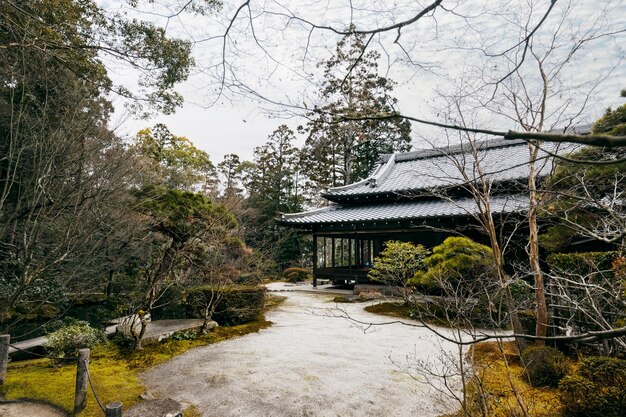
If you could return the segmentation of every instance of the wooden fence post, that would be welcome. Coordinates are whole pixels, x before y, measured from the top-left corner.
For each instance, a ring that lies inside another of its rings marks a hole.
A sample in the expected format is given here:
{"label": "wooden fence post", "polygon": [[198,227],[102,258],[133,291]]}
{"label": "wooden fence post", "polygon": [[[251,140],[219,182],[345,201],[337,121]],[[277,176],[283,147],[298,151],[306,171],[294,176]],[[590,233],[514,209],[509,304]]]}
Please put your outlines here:
{"label": "wooden fence post", "polygon": [[74,414],[76,415],[85,409],[86,405],[86,401],[88,377],[88,370],[90,353],[90,349],[80,349],[78,353],[75,394],[74,409]]}
{"label": "wooden fence post", "polygon": [[114,402],[106,405],[105,410],[105,416],[108,417],[122,417],[122,403],[120,402]]}
{"label": "wooden fence post", "polygon": [[8,361],[10,360],[8,355],[9,351],[10,335],[0,335],[0,385],[4,384],[6,378]]}

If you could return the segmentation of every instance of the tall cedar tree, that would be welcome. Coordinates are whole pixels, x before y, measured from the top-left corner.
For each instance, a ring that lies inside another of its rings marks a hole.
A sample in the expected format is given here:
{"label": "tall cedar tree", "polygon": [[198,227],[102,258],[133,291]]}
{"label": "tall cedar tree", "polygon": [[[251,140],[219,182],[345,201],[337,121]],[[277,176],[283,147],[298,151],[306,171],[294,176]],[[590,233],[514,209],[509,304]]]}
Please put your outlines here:
{"label": "tall cedar tree", "polygon": [[355,34],[346,36],[337,44],[335,55],[330,59],[320,64],[324,68],[324,79],[321,90],[321,98],[324,103],[309,114],[310,122],[300,129],[308,135],[302,155],[303,167],[316,189],[332,186],[341,186],[365,177],[369,174],[381,154],[410,151],[410,122],[402,119],[380,120],[342,120],[342,118],[355,118],[393,112],[398,100],[391,96],[394,82],[378,74],[378,61],[380,54],[374,50],[365,51],[364,36]]}
{"label": "tall cedar tree", "polygon": [[271,134],[265,144],[255,149],[253,163],[248,167],[247,184],[249,196],[246,202],[245,221],[247,231],[246,236],[248,243],[272,257],[281,269],[291,264],[300,257],[302,250],[302,238],[293,232],[278,225],[274,219],[282,212],[296,212],[302,210],[304,200],[302,192],[301,175],[298,164],[299,156],[299,149],[293,145],[295,139],[294,132],[283,124]]}

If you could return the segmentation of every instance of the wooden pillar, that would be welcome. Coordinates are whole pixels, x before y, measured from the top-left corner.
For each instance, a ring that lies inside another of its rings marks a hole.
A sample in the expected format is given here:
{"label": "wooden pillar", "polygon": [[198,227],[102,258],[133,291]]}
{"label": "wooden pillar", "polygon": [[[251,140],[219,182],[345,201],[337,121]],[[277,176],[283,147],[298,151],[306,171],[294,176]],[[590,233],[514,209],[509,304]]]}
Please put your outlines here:
{"label": "wooden pillar", "polygon": [[106,405],[105,410],[105,416],[108,417],[122,417],[122,403],[120,402],[114,402]]}
{"label": "wooden pillar", "polygon": [[317,274],[316,272],[318,260],[318,247],[317,242],[318,238],[314,233],[313,238],[313,260],[312,258],[313,264],[313,287],[316,288],[317,286]]}
{"label": "wooden pillar", "polygon": [[75,392],[74,411],[75,416],[85,409],[86,405],[87,388],[88,378],[88,370],[90,353],[90,349],[80,349],[78,353],[77,367]]}
{"label": "wooden pillar", "polygon": [[353,246],[352,242],[353,242],[352,238],[349,238],[348,241],[348,263],[350,274],[352,271],[353,258],[352,254],[353,250]]}
{"label": "wooden pillar", "polygon": [[336,250],[335,243],[335,239],[333,236],[331,239],[331,248],[332,252],[331,257],[331,267],[333,271],[334,271],[336,263],[335,254]]}
{"label": "wooden pillar", "polygon": [[9,360],[9,351],[10,335],[0,335],[0,385],[4,384],[6,379],[8,362]]}

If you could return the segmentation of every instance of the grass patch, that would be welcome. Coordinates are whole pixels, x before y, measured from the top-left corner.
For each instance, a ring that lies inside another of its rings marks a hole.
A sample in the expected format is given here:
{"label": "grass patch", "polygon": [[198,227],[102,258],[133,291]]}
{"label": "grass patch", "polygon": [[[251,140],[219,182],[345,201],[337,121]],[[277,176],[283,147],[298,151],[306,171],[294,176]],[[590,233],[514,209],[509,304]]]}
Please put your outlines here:
{"label": "grass patch", "polygon": [[433,325],[444,327],[454,327],[451,323],[446,320],[443,313],[435,309],[428,309],[428,307],[422,307],[418,304],[401,303],[393,302],[385,302],[365,307],[365,311],[377,314],[399,318],[415,320]]}
{"label": "grass patch", "polygon": [[393,317],[413,319],[415,313],[415,309],[412,305],[405,303],[383,302],[384,303],[375,304],[365,307],[364,310],[371,313],[389,316]]}
{"label": "grass patch", "polygon": [[183,412],[184,417],[202,417],[202,412],[194,405],[190,405],[192,406],[187,407]]}
{"label": "grass patch", "polygon": [[360,299],[359,299],[355,297],[351,297],[339,295],[339,296],[334,297],[330,302],[339,303],[356,303],[368,301],[370,300]]}
{"label": "grass patch", "polygon": [[[520,401],[532,417],[555,417],[561,415],[562,405],[556,388],[540,387],[532,387],[523,374],[523,367],[517,354],[514,342],[483,342],[472,347],[468,355],[475,368],[477,378],[469,384],[466,391],[472,414],[481,415],[480,404],[485,404],[488,408],[488,415],[495,417],[502,417],[514,415],[522,415]],[[514,391],[516,390],[521,401],[517,399]],[[462,416],[463,412],[459,411],[458,416]]]}
{"label": "grass patch", "polygon": [[[200,336],[192,340],[177,340],[170,339],[154,345],[150,345],[139,351],[122,349],[112,344],[96,348],[92,352],[90,363],[90,374],[99,397],[104,404],[115,401],[121,401],[126,409],[140,401],[139,395],[145,391],[139,379],[139,374],[146,369],[160,364],[195,347],[208,345],[259,331],[265,328],[270,327],[272,323],[262,318],[252,322],[232,327],[218,327],[208,334]],[[68,364],[55,368],[48,359],[33,360],[10,363],[5,384],[0,387],[0,396],[8,400],[23,399],[31,399],[49,402],[69,412],[73,410],[76,368],[75,364]],[[86,408],[80,417],[101,417],[102,413],[90,391]],[[280,304],[283,300],[273,299],[273,306]]]}
{"label": "grass patch", "polygon": [[264,311],[274,308],[283,303],[287,298],[286,296],[282,296],[271,294],[266,294],[264,309]]}
{"label": "grass patch", "polygon": [[[54,368],[46,358],[9,364],[7,379],[1,390],[7,400],[20,399],[33,399],[47,402],[55,405],[69,412],[73,410],[76,369],[74,363]],[[140,383],[137,372],[124,363],[122,359],[95,350],[90,366],[90,374],[101,401],[105,402],[122,401],[126,408],[138,402],[139,396],[144,390]],[[87,397],[87,409],[80,415],[87,417],[100,417],[102,413],[90,392]]]}

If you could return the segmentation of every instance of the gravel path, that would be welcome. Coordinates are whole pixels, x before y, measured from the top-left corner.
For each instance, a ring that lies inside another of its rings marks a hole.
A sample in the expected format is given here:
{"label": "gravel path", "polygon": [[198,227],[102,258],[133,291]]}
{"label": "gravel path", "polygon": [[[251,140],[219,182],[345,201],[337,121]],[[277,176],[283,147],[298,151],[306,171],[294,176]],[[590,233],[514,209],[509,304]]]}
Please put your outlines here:
{"label": "gravel path", "polygon": [[50,406],[43,404],[23,402],[10,402],[6,403],[0,403],[0,417],[65,417],[68,415],[61,412]]}
{"label": "gravel path", "polygon": [[[143,380],[148,389],[160,397],[169,397],[185,403],[197,405],[205,417],[243,416],[248,417],[345,416],[436,416],[449,410],[427,384],[421,383],[400,370],[394,363],[407,364],[407,357],[433,363],[446,351],[453,352],[453,346],[438,343],[433,335],[426,330],[399,325],[382,326],[365,332],[344,319],[327,316],[337,305],[331,302],[332,296],[298,292],[286,292],[287,301],[266,316],[274,325],[260,332],[206,347],[197,348],[143,374]],[[354,318],[368,322],[386,320],[382,317],[362,311],[364,303],[352,304],[339,304]]]}

